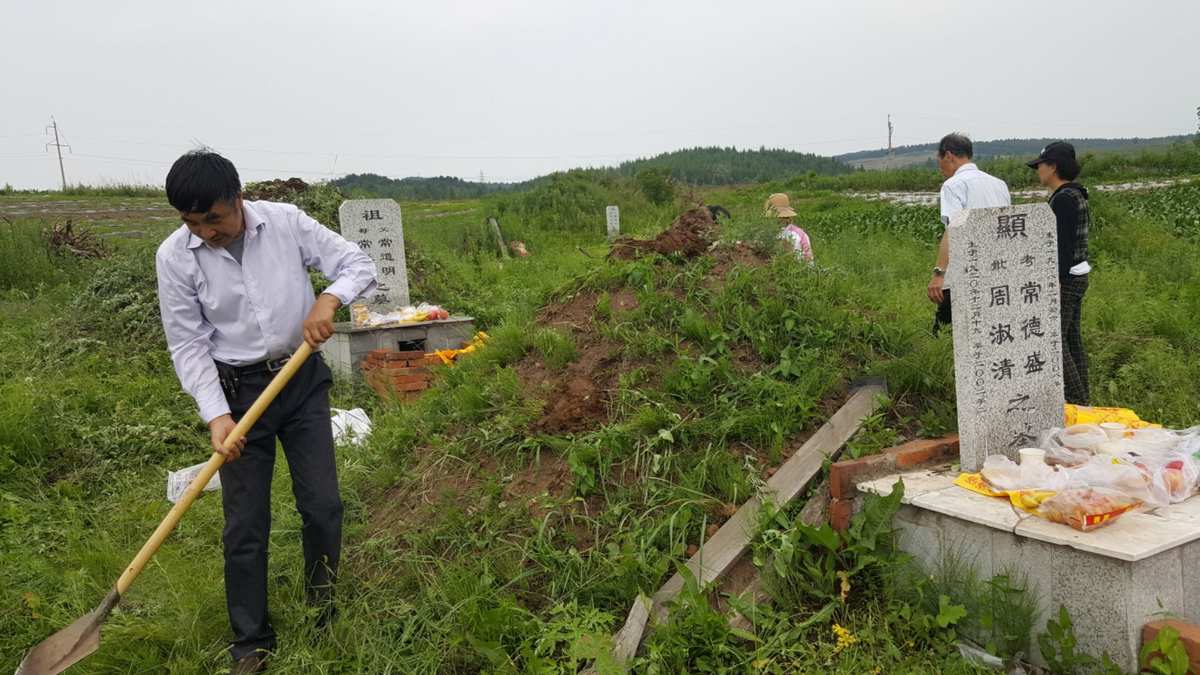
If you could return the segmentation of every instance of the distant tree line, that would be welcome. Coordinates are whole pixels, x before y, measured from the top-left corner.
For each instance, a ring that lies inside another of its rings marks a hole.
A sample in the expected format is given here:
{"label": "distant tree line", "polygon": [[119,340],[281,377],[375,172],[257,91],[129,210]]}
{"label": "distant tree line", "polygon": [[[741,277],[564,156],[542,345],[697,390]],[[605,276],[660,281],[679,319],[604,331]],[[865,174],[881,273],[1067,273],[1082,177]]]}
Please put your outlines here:
{"label": "distant tree line", "polygon": [[[1130,151],[1170,145],[1192,139],[1189,134],[1147,138],[1077,138],[1073,139],[1043,138],[1004,139],[974,142],[974,155],[979,159],[996,157],[1036,155],[1048,143],[1058,140],[1066,140],[1074,145],[1079,153],[1111,151]],[[881,158],[887,155],[886,149],[877,149],[850,153],[836,156],[839,161],[849,163]],[[937,143],[924,144],[900,146],[893,149],[897,155],[936,152]]]}
{"label": "distant tree line", "polygon": [[[819,182],[855,172],[854,164],[863,160],[884,157],[886,150],[863,151],[832,157],[772,148],[746,149],[713,146],[684,149],[624,162],[615,167],[602,167],[570,170],[571,175],[594,179],[632,178],[653,204],[668,201],[673,193],[670,185],[682,183],[703,186],[780,181],[798,181]],[[331,182],[346,195],[354,197],[389,197],[402,200],[428,201],[475,198],[526,190],[543,185],[562,171],[518,183],[494,183],[467,181],[451,176],[391,178],[371,173],[351,174]],[[1081,154],[1097,152],[1123,152],[1165,148],[1193,138],[1192,135],[1147,138],[1106,139],[1102,138],[1065,139],[1075,144]],[[1049,142],[1062,139],[1037,138],[981,141],[975,142],[975,154],[978,159],[1034,156]],[[936,143],[896,147],[896,155],[934,153]],[[925,173],[934,172],[932,162],[925,162]]]}
{"label": "distant tree line", "polygon": [[[851,172],[850,166],[832,158],[780,149],[739,150],[733,147],[699,147],[665,153],[652,157],[623,162],[616,167],[580,169],[572,172],[592,177],[611,176],[633,177],[643,174],[642,181],[667,176],[673,181],[697,185],[719,185],[760,182],[785,179],[800,174],[837,175]],[[391,178],[371,173],[349,174],[331,183],[348,195],[385,197],[413,200],[433,200],[477,198],[499,193],[523,190],[545,182],[548,177],[544,176],[519,183],[492,183],[467,181],[451,176]]]}
{"label": "distant tree line", "polygon": [[364,196],[423,201],[462,199],[477,198],[501,192],[510,191],[527,187],[528,183],[495,183],[466,181],[456,177],[445,176],[431,177],[410,177],[395,179],[371,173],[350,174],[330,182],[351,197]]}
{"label": "distant tree line", "polygon": [[613,171],[622,176],[635,176],[647,169],[667,170],[673,180],[695,185],[720,185],[763,182],[784,179],[800,174],[836,175],[848,173],[853,169],[844,163],[833,158],[783,149],[764,148],[743,150],[732,147],[713,147],[693,148],[664,153],[653,157],[623,162]]}

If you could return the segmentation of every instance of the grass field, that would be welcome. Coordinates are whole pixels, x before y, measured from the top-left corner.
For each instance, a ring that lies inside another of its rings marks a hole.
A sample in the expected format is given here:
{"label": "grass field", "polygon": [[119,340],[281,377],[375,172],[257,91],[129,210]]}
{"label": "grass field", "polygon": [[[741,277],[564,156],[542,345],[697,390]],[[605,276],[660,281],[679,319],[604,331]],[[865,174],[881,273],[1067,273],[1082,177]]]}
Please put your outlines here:
{"label": "grass field", "polygon": [[[934,209],[862,202],[821,186],[791,193],[818,259],[811,268],[777,252],[760,204],[778,184],[713,190],[700,195],[734,214],[713,254],[689,260],[605,261],[603,204],[620,203],[624,231],[648,236],[667,226],[683,204],[652,205],[626,182],[589,183],[580,178],[501,200],[403,204],[414,297],[474,315],[492,336],[490,347],[439,375],[439,385],[416,403],[394,406],[353,382],[337,383],[334,406],[366,408],[377,426],[368,444],[338,451],[347,519],[338,622],[328,634],[314,634],[303,600],[299,529],[286,470],[280,465],[274,484],[270,598],[280,646],[273,673],[570,673],[603,652],[637,592],[653,592],[709,533],[836,407],[853,377],[883,374],[892,392],[886,408],[850,445],[860,455],[914,436],[942,434],[955,428],[951,340],[928,335],[933,310],[923,292],[939,230]],[[170,505],[164,499],[165,472],[204,460],[208,436],[174,377],[157,322],[152,251],[175,221],[157,197],[17,195],[0,197],[0,314],[0,668],[13,668],[25,649],[95,605]],[[1004,653],[1038,648],[999,640],[998,621],[980,621],[978,598],[954,594],[913,572],[891,548],[886,503],[862,517],[883,553],[869,564],[852,552],[875,541],[860,532],[830,554],[786,510],[761,523],[754,556],[767,569],[774,602],[750,635],[732,631],[699,588],[684,594],[671,621],[648,638],[635,672],[972,672],[953,646],[964,635]],[[1171,427],[1198,423],[1200,282],[1200,182],[1150,192],[1094,195],[1091,284],[1083,314],[1095,404],[1128,406]],[[101,649],[78,672],[216,672],[227,666],[218,499],[201,498],[105,626]],[[115,257],[86,264],[49,256],[39,245],[38,228],[69,216],[108,235]],[[605,401],[572,424],[553,423],[564,382],[592,382]],[[497,259],[482,221],[499,214],[507,237],[526,241],[531,258]]]}

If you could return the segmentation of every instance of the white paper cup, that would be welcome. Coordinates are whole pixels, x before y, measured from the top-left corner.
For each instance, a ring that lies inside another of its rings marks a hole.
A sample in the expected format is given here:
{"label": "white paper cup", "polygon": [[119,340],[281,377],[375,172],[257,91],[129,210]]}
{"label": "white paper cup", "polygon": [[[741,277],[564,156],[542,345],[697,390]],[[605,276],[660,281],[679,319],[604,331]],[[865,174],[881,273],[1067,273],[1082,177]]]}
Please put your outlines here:
{"label": "white paper cup", "polygon": [[1024,448],[1019,450],[1020,465],[1031,464],[1045,464],[1045,450],[1038,448]]}

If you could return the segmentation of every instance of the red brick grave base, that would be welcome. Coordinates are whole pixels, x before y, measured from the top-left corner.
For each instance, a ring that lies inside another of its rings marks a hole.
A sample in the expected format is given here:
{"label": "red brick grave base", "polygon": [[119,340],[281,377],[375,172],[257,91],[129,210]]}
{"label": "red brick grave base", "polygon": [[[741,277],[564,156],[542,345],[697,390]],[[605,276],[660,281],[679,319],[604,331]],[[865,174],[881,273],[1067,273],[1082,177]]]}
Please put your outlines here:
{"label": "red brick grave base", "polygon": [[959,457],[959,440],[957,434],[941,438],[916,440],[883,451],[879,454],[855,459],[841,461],[831,465],[829,477],[831,501],[829,507],[830,524],[839,531],[847,529],[854,510],[855,500],[859,495],[856,485],[860,482],[901,472],[911,471],[930,466],[957,462]]}
{"label": "red brick grave base", "polygon": [[387,398],[397,398],[401,400],[411,400],[429,388],[432,377],[430,366],[442,363],[435,355],[427,355],[421,351],[401,351],[386,349],[377,349],[371,351],[361,362],[360,367],[369,386],[381,396]]}
{"label": "red brick grave base", "polygon": [[1143,646],[1153,641],[1160,631],[1165,627],[1169,627],[1179,633],[1179,639],[1187,653],[1189,664],[1189,673],[1200,673],[1200,626],[1185,621],[1174,619],[1170,619],[1151,622],[1145,625],[1142,631]]}

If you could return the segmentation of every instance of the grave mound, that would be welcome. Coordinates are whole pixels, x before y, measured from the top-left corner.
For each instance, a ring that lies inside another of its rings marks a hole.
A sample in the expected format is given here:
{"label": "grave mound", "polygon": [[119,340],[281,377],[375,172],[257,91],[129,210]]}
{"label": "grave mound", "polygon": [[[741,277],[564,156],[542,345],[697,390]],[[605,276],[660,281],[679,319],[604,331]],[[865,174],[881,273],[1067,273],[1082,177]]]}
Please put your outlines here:
{"label": "grave mound", "polygon": [[286,180],[276,179],[246,184],[243,190],[243,198],[251,200],[280,201],[289,202],[300,194],[306,192],[310,186],[300,178],[293,177]]}
{"label": "grave mound", "polygon": [[[615,341],[604,332],[596,319],[598,305],[605,296],[613,318],[636,311],[639,305],[635,289],[627,285],[605,290],[581,290],[561,301],[545,307],[537,316],[539,326],[552,328],[568,334],[575,346],[577,358],[560,371],[551,370],[536,351],[530,353],[517,366],[517,372],[524,388],[548,402],[531,429],[534,433],[553,434],[579,432],[593,429],[607,420],[611,396],[623,375],[635,369],[646,367],[661,374],[664,364],[654,359],[632,357]],[[703,281],[706,288],[716,290],[723,286],[726,273],[734,266],[762,266],[768,264],[770,255],[741,244],[711,248],[711,239],[698,239],[699,227],[712,228],[713,224],[709,212],[703,208],[684,213],[661,237],[641,243],[672,242],[652,249],[656,252],[671,251],[691,258],[706,252],[715,260]],[[753,353],[737,349],[736,357],[739,367],[751,370],[761,367]],[[687,246],[702,247],[700,253],[686,254]],[[685,237],[688,243],[682,247],[673,247]],[[703,230],[706,237],[711,237],[711,231]]]}
{"label": "grave mound", "polygon": [[689,210],[680,215],[669,228],[651,240],[641,240],[625,237],[614,240],[609,257],[618,260],[632,260],[650,254],[673,255],[688,258],[694,258],[703,254],[712,246],[716,229],[716,224],[710,211],[702,207]]}

